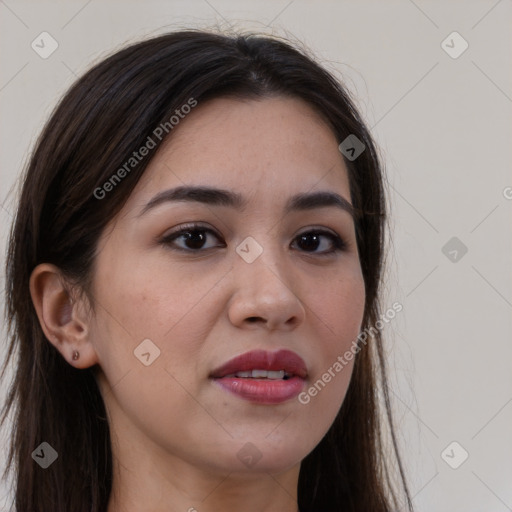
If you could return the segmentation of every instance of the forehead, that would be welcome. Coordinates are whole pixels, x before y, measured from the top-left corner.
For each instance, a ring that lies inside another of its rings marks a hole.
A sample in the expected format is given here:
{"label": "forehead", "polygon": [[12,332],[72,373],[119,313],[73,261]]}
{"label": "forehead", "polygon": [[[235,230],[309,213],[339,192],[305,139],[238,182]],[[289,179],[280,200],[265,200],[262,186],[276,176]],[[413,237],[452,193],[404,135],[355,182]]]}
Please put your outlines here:
{"label": "forehead", "polygon": [[229,98],[217,98],[199,105],[180,121],[150,163],[134,191],[137,201],[166,188],[182,185],[207,185],[237,190],[247,195],[269,194],[277,200],[284,194],[289,195],[314,189],[333,189],[350,200],[348,174],[334,133],[316,111],[302,100],[288,97],[275,97],[255,100],[244,100]]}

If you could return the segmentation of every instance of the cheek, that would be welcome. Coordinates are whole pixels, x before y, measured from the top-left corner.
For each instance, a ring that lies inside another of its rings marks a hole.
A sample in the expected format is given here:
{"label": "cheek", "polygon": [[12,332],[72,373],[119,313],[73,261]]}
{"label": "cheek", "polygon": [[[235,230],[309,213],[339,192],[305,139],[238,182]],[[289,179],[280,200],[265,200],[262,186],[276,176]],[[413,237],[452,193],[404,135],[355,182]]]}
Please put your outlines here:
{"label": "cheek", "polygon": [[357,331],[361,326],[364,310],[365,294],[364,283],[361,277],[354,276],[342,280],[329,288],[325,302],[324,310],[331,324],[335,326],[337,331],[341,329],[342,333],[353,330],[354,325]]}
{"label": "cheek", "polygon": [[134,339],[149,337],[161,338],[162,334],[168,331],[185,317],[185,315],[195,307],[208,287],[214,284],[214,277],[184,276],[181,265],[171,265],[164,261],[149,258],[143,261],[135,256],[118,258],[114,263],[105,258],[97,272],[96,279],[96,294],[107,312],[111,314],[111,318],[106,320],[111,324],[117,324],[117,328],[125,331]]}
{"label": "cheek", "polygon": [[[178,267],[145,264],[138,266],[126,259],[113,265],[104,264],[97,270],[96,293],[98,304],[94,336],[100,358],[100,365],[105,376],[102,380],[109,409],[119,422],[136,423],[140,429],[163,445],[169,444],[171,439],[184,439],[184,427],[187,423],[198,424],[199,436],[205,436],[218,426],[194,398],[198,393],[198,383],[193,379],[197,373],[194,367],[198,362],[198,349],[210,330],[211,323],[209,319],[219,315],[214,302],[208,293],[219,279],[218,275],[184,276]],[[142,353],[149,353],[149,360],[158,354],[148,366],[144,365]],[[177,411],[187,419],[182,422],[176,421]],[[213,313],[207,318],[204,314],[205,308]]]}
{"label": "cheek", "polygon": [[317,337],[315,347],[309,347],[311,360],[317,362],[311,370],[309,386],[299,400],[304,406],[313,408],[317,423],[322,422],[326,428],[330,425],[343,402],[352,374],[354,360],[357,355],[355,343],[361,330],[365,303],[365,289],[362,274],[356,271],[316,289],[318,293],[309,295],[309,305],[316,318]]}
{"label": "cheek", "polygon": [[322,283],[310,282],[309,291],[305,296],[313,317],[316,317],[324,334],[323,339],[327,352],[340,350],[358,336],[362,325],[365,303],[365,287],[363,277],[359,267],[355,267],[354,269],[343,273],[336,279],[327,280]]}
{"label": "cheek", "polygon": [[[158,366],[168,368],[171,372],[180,374],[197,362],[197,352],[211,329],[215,318],[219,315],[219,300],[211,300],[216,297],[215,288],[224,273],[190,271],[180,264],[171,265],[161,258],[142,262],[133,256],[126,256],[113,260],[105,253],[97,268],[94,294],[98,304],[93,336],[100,359],[100,364],[110,382],[116,382],[130,369],[140,370],[141,362],[134,354],[143,341],[149,339],[155,346],[154,350],[159,356],[148,369]],[[119,250],[118,255],[129,254],[130,251]],[[190,371],[185,374],[190,379]]]}

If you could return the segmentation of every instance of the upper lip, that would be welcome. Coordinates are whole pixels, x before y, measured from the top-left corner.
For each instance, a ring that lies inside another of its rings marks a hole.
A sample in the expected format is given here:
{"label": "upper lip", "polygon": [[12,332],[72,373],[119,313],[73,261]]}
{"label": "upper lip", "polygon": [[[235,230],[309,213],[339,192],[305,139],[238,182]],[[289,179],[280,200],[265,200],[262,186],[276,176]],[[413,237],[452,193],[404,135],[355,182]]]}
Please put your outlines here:
{"label": "upper lip", "polygon": [[305,362],[299,355],[292,351],[288,350],[279,350],[275,352],[271,352],[263,350],[254,350],[233,358],[213,371],[209,377],[219,378],[242,371],[248,371],[256,369],[271,371],[278,371],[283,370],[287,373],[304,378],[307,376],[307,368]]}

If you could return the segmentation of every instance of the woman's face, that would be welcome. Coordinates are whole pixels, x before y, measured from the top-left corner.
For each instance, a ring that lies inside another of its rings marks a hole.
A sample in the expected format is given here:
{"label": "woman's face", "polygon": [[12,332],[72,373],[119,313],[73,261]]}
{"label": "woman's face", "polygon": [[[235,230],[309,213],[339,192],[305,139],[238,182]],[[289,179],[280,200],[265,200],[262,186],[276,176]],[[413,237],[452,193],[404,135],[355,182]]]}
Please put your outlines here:
{"label": "woman's face", "polygon": [[[293,196],[325,192],[338,195],[351,203],[347,173],[335,136],[311,108],[298,99],[274,98],[257,101],[218,99],[199,105],[174,128],[172,135],[152,161],[121,212],[105,230],[98,247],[92,291],[96,305],[90,329],[100,368],[98,378],[109,416],[117,457],[127,466],[151,457],[152,463],[200,467],[208,471],[241,472],[262,471],[278,473],[298,465],[328,431],[344,399],[352,371],[352,360],[340,371],[331,370],[340,356],[344,355],[361,329],[365,295],[352,215],[336,204],[303,200],[286,210]],[[305,374],[291,357],[276,359],[271,367],[272,353],[258,359],[249,357],[222,372],[214,371],[233,358],[254,350],[274,353],[284,350],[293,352],[305,362]],[[214,193],[181,195],[181,200],[172,200],[172,191],[178,187],[209,187],[237,197],[245,206]],[[253,369],[270,370],[270,374],[235,374]],[[337,236],[343,240],[343,248],[337,248]],[[321,378],[331,368],[330,379]],[[317,383],[316,392],[307,393]]]}

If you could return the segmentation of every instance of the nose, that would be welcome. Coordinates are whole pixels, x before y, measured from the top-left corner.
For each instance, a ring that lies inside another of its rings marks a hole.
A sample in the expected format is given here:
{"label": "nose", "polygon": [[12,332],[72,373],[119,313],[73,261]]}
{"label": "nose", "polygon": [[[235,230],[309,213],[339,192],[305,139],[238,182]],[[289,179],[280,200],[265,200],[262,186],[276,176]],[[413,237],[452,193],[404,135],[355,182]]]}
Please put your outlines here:
{"label": "nose", "polygon": [[292,287],[293,277],[297,280],[297,275],[293,276],[290,267],[286,266],[284,261],[279,261],[277,256],[269,250],[265,250],[257,259],[250,263],[237,256],[232,272],[235,284],[235,290],[228,305],[228,315],[232,324],[240,328],[255,328],[261,325],[270,331],[279,330],[289,331],[294,329],[304,321],[305,311],[303,304]]}

